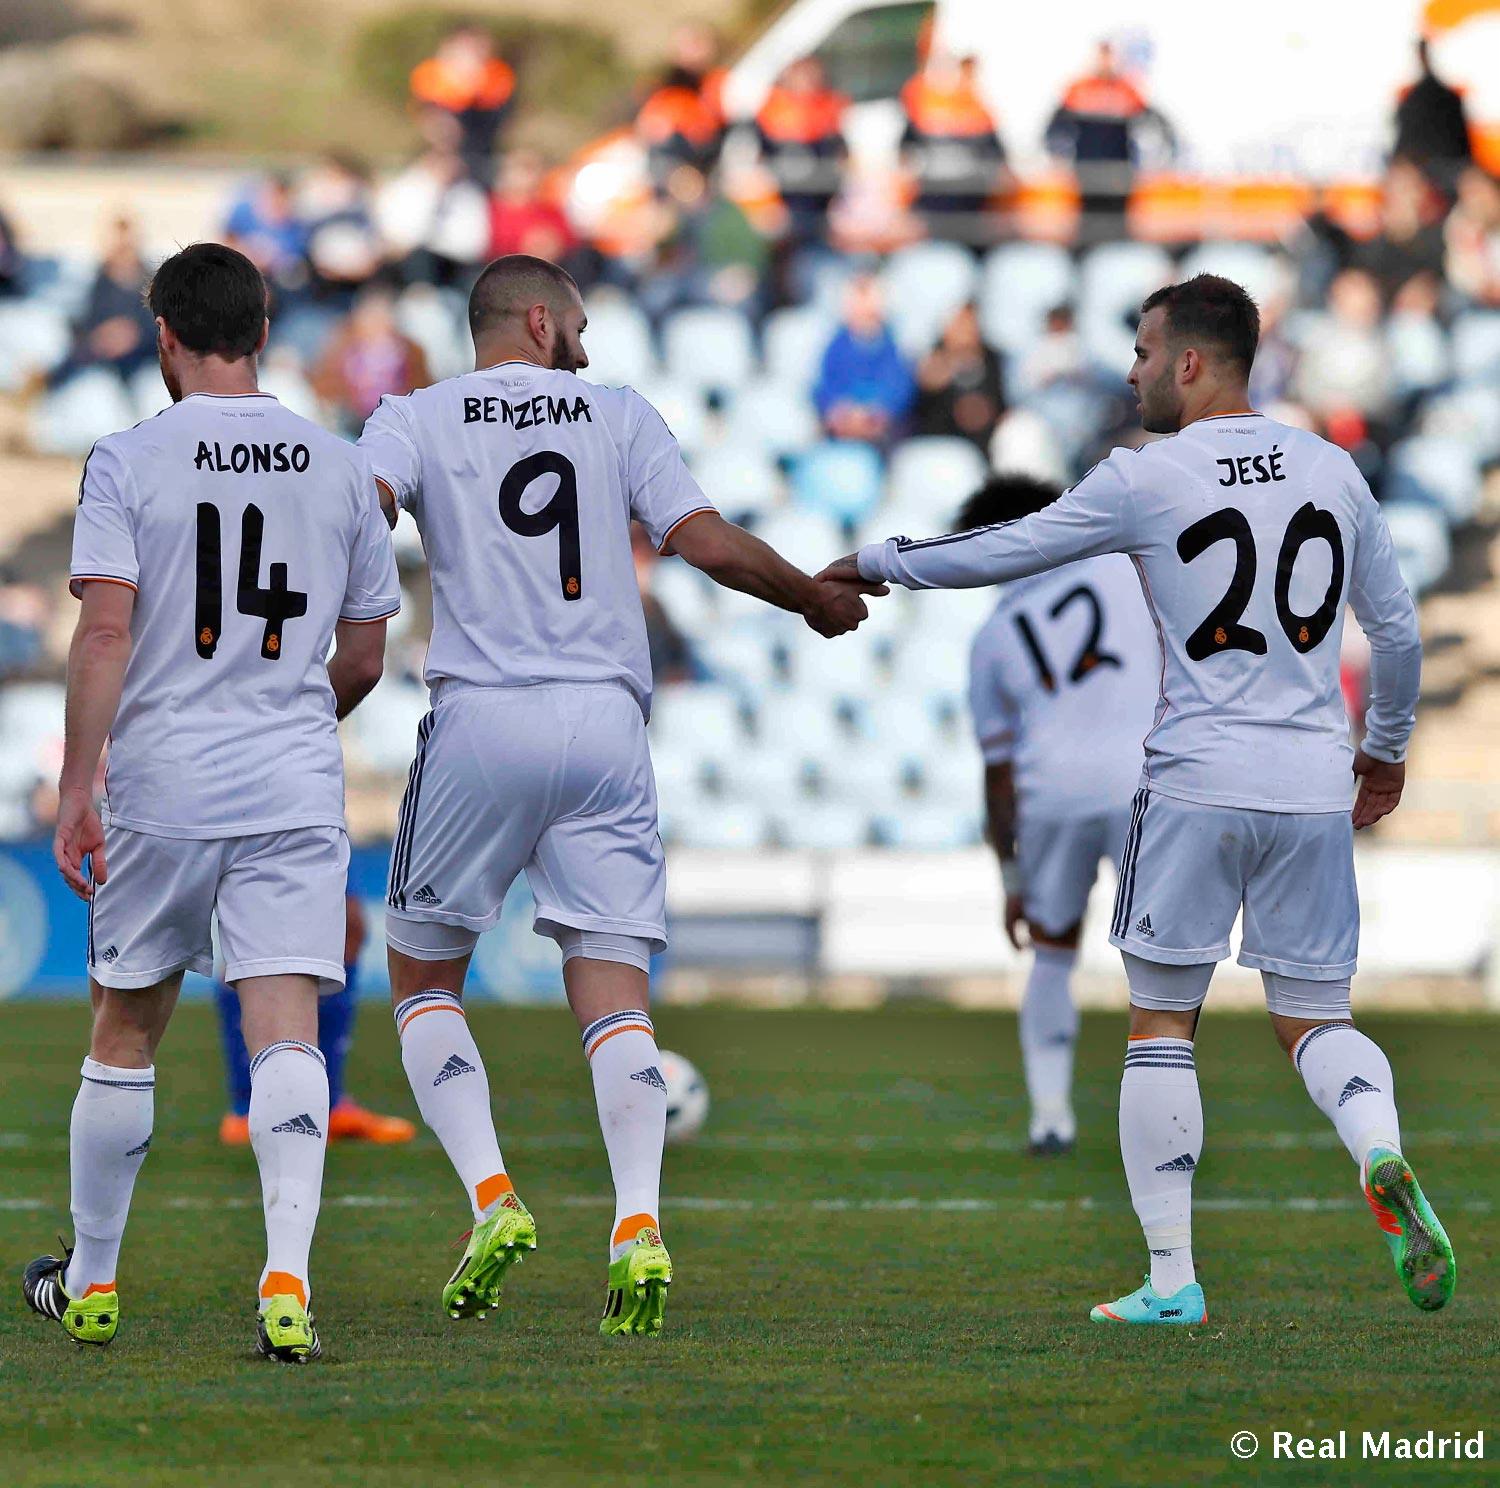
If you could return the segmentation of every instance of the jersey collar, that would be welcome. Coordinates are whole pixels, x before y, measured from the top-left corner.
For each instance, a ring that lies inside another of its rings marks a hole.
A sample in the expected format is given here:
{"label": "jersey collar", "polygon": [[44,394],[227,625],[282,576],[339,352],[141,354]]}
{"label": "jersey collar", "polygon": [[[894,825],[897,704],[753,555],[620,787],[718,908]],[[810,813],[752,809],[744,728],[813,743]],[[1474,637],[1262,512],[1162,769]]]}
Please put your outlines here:
{"label": "jersey collar", "polygon": [[1204,422],[1225,419],[1237,419],[1249,417],[1262,417],[1266,416],[1255,410],[1248,410],[1205,416],[1193,422]]}

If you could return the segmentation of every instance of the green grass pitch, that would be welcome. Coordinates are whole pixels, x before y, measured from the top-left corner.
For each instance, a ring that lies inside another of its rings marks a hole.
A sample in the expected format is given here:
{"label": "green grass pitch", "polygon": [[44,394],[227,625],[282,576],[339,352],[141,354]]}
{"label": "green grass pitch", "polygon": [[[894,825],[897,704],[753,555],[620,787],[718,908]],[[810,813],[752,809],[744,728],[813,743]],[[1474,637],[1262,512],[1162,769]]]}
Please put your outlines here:
{"label": "green grass pitch", "polygon": [[[123,1329],[110,1350],[84,1352],[22,1306],[20,1267],[67,1229],[66,1128],[87,1021],[79,1005],[0,1006],[0,1254],[8,1277],[0,1310],[0,1479],[10,1485],[391,1485],[516,1481],[532,1487],[603,1484],[1219,1484],[1332,1482],[1316,1465],[1269,1461],[1270,1431],[1494,1429],[1500,1021],[1429,1016],[1367,1020],[1396,1066],[1410,1154],[1459,1251],[1459,1292],[1446,1313],[1423,1316],[1405,1300],[1345,1155],[1259,1019],[1207,1013],[1197,1047],[1208,1124],[1195,1235],[1211,1322],[1195,1330],[1111,1330],[1088,1322],[1088,1306],[1136,1285],[1144,1254],[1117,1162],[1114,1113],[1124,1029],[1118,1016],[1086,1018],[1079,1052],[1081,1144],[1076,1159],[1039,1164],[1018,1152],[1025,1120],[1012,1017],[906,1004],[868,1012],[661,1009],[659,1037],[705,1070],[716,1103],[703,1141],[668,1153],[663,1224],[678,1270],[660,1340],[599,1338],[609,1206],[589,1083],[567,1012],[475,1008],[509,1166],[540,1227],[541,1249],[511,1276],[502,1309],[485,1323],[450,1323],[437,1300],[468,1213],[445,1158],[426,1133],[409,1149],[332,1148],[313,1266],[324,1361],[296,1371],[254,1360],[251,1303],[263,1244],[253,1157],[216,1146],[220,1071],[210,1009],[184,1006],[158,1058],[157,1129],[122,1256]],[[385,1010],[362,1008],[350,1083],[371,1104],[411,1111]],[[1353,1482],[1470,1483],[1494,1470],[1488,1464],[1343,1463]],[[1253,1463],[1231,1458],[1228,1438],[1247,1428],[1267,1442]]]}

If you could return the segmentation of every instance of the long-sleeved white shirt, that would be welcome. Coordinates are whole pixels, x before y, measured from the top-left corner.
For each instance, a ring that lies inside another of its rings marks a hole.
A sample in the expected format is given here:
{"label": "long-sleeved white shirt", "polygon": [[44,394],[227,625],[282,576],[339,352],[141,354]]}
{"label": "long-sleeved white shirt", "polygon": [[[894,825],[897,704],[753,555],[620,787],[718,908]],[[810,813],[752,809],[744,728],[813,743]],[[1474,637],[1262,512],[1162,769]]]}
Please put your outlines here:
{"label": "long-sleeved white shirt", "polygon": [[987,586],[1109,551],[1131,555],[1161,640],[1163,662],[1155,725],[1145,741],[1143,784],[1161,794],[1201,803],[1289,813],[1341,812],[1350,805],[1352,748],[1340,684],[1340,646],[1345,605],[1351,605],[1373,648],[1364,748],[1373,758],[1403,760],[1414,722],[1420,683],[1421,646],[1415,607],[1399,572],[1388,531],[1368,488],[1347,453],[1312,434],[1248,412],[1207,418],[1140,450],[1118,449],[1054,504],[1017,522],[916,542],[900,537],[860,549],[861,575],[914,588]]}

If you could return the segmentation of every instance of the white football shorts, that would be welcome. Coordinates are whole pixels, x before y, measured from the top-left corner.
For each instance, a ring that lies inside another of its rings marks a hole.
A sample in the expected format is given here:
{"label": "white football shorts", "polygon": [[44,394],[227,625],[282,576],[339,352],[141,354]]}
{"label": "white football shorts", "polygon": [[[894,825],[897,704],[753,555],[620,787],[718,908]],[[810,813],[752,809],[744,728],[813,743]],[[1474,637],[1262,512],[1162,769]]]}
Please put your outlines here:
{"label": "white football shorts", "polygon": [[1017,831],[1017,856],[1024,884],[1024,900],[1027,922],[1040,934],[1060,937],[1082,921],[1102,861],[1108,859],[1119,869],[1130,817],[1129,807],[1116,812],[1073,819],[1028,819],[1023,812]]}
{"label": "white football shorts", "polygon": [[96,886],[89,914],[88,957],[90,975],[102,986],[125,989],[146,988],[181,970],[214,975],[211,921],[216,912],[225,980],[232,983],[246,977],[298,973],[319,977],[324,994],[344,985],[344,904],[349,856],[345,830],[326,826],[209,840],[157,836],[108,825],[104,831],[108,879]]}
{"label": "white football shorts", "polygon": [[394,949],[425,960],[462,956],[499,919],[506,893],[524,869],[535,901],[534,931],[555,938],[564,930],[596,931],[645,938],[654,952],[665,948],[665,862],[658,831],[656,790],[641,709],[627,689],[612,683],[549,683],[529,687],[455,690],[443,694],[423,722],[393,845],[387,904],[387,941]]}
{"label": "white football shorts", "polygon": [[1359,935],[1359,908],[1354,871],[1350,812],[1295,814],[1212,806],[1179,800],[1142,789],[1135,799],[1110,936],[1113,945],[1145,960],[1180,966],[1221,961],[1229,955],[1229,933],[1243,906],[1240,965],[1304,980],[1337,980],[1351,976],[1356,969]]}

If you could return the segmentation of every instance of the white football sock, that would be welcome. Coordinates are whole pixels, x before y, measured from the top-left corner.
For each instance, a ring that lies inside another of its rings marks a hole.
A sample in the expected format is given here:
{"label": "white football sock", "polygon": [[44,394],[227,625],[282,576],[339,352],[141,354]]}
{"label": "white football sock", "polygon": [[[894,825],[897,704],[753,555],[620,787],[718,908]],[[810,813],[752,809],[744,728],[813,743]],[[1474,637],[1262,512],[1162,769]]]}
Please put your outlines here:
{"label": "white football sock", "polygon": [[1292,1057],[1312,1099],[1330,1120],[1363,1174],[1365,1160],[1372,1146],[1379,1145],[1400,1151],[1400,1131],[1391,1066],[1379,1046],[1349,1023],[1325,1023],[1305,1033],[1294,1047]]}
{"label": "white football sock", "polygon": [[1133,1204],[1150,1250],[1152,1287],[1167,1297],[1195,1279],[1191,1247],[1191,1188],[1203,1141],[1203,1116],[1191,1041],[1185,1039],[1132,1037],[1128,1045],[1120,1093],[1119,1128],[1122,1157]]}
{"label": "white football sock", "polygon": [[76,1245],[64,1276],[64,1288],[70,1297],[81,1299],[91,1288],[114,1289],[119,1249],[138,1172],[149,1148],[154,1114],[154,1068],[115,1068],[85,1057],[81,1070],[82,1080],[72,1111],[70,1134],[71,1206]]}
{"label": "white football sock", "polygon": [[601,1130],[607,1151],[617,1199],[610,1248],[611,1261],[626,1251],[643,1225],[659,1228],[660,1178],[666,1119],[666,1085],[659,1068],[659,1057],[650,1015],[637,1009],[608,1014],[589,1025],[582,1034],[584,1052],[590,1063]]}
{"label": "white football sock", "polygon": [[458,998],[444,991],[428,990],[403,1000],[394,1011],[401,1048],[402,1062],[423,1120],[438,1138],[462,1182],[477,1222],[511,1190],[494,1127],[487,1073]]}
{"label": "white football sock", "polygon": [[265,1046],[251,1061],[250,1139],[260,1169],[267,1240],[267,1259],[258,1290],[263,1302],[274,1295],[296,1294],[305,1305],[310,1296],[309,1255],[320,1206],[329,1113],[329,1088],[323,1055],[315,1046],[298,1040],[281,1040]]}
{"label": "white football sock", "polygon": [[1070,980],[1077,957],[1076,949],[1037,947],[1019,1013],[1019,1032],[1031,1109],[1030,1138],[1036,1142],[1049,1132],[1071,1141],[1077,1132],[1071,1102],[1071,1090],[1074,1052],[1079,1016],[1071,998]]}

